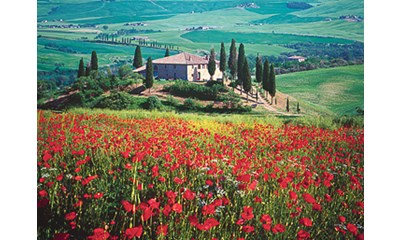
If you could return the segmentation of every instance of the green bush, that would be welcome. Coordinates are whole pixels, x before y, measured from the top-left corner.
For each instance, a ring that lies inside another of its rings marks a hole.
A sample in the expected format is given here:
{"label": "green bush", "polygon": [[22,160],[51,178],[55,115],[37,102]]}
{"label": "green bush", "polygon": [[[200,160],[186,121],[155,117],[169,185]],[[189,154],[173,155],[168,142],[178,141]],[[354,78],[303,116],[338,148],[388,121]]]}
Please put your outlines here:
{"label": "green bush", "polygon": [[149,110],[160,109],[164,106],[163,105],[158,97],[154,96],[150,96],[150,98],[149,96],[144,104],[144,108]]}
{"label": "green bush", "polygon": [[196,98],[202,100],[216,100],[218,96],[221,92],[228,92],[227,88],[222,85],[213,83],[210,84],[211,86],[195,84],[196,83],[192,83],[185,81],[176,81],[173,85],[164,87],[164,90],[169,92],[172,95],[178,96],[186,98]]}
{"label": "green bush", "polygon": [[184,108],[188,109],[189,110],[196,110],[200,108],[201,107],[198,102],[191,98],[187,98],[184,102],[183,104]]}
{"label": "green bush", "polygon": [[168,95],[166,99],[166,101],[168,105],[176,107],[179,106],[179,101],[175,98],[170,95]]}
{"label": "green bush", "polygon": [[114,92],[109,95],[103,95],[101,96],[92,103],[92,108],[105,108],[109,109],[116,110],[128,109],[131,104],[135,101],[135,100],[136,99],[129,94],[125,92]]}

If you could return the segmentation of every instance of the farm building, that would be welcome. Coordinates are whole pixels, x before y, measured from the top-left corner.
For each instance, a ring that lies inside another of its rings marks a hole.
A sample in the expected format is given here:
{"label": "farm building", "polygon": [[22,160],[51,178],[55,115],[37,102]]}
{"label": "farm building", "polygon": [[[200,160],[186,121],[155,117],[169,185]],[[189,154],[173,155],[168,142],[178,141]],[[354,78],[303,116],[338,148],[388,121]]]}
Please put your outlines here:
{"label": "farm building", "polygon": [[[203,58],[203,57],[191,54],[186,52],[183,52],[176,55],[166,57],[159,59],[153,60],[154,77],[161,79],[180,79],[190,81],[199,81],[210,80],[210,76],[207,69],[208,59],[207,57]],[[219,61],[216,61],[216,70],[213,79],[218,79],[222,78],[222,73],[219,69]],[[141,74],[145,76],[146,71],[146,66],[143,66],[133,71]]]}
{"label": "farm building", "polygon": [[307,59],[305,57],[299,56],[293,56],[286,58],[291,61],[294,61],[303,62]]}

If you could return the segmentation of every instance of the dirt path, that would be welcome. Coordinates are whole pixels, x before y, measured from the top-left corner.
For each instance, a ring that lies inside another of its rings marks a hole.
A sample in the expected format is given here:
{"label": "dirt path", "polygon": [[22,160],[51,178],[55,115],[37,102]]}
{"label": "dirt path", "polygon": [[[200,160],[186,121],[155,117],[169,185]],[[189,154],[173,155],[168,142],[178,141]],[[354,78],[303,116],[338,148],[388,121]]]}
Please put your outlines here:
{"label": "dirt path", "polygon": [[159,5],[152,0],[148,0],[149,2],[158,7],[166,11],[167,11],[169,10],[163,7],[164,6]]}

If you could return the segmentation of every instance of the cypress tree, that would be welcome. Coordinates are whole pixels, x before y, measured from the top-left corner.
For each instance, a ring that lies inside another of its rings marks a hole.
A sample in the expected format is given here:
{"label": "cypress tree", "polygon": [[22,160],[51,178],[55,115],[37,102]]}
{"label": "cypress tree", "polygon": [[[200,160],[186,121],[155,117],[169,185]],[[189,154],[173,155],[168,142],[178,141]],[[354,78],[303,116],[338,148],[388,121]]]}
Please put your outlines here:
{"label": "cypress tree", "polygon": [[220,57],[220,63],[219,68],[222,73],[222,84],[224,84],[224,80],[226,68],[226,54],[225,47],[223,42],[221,42]]}
{"label": "cypress tree", "polygon": [[133,65],[135,68],[139,68],[139,67],[143,66],[142,57],[140,46],[138,45],[136,48],[133,61]]}
{"label": "cypress tree", "polygon": [[213,48],[212,47],[210,54],[209,60],[207,66],[208,71],[210,75],[210,79],[213,80],[213,76],[215,73],[216,67],[215,56],[215,52]]}
{"label": "cypress tree", "polygon": [[230,70],[230,73],[232,77],[232,79],[233,81],[236,77],[237,71],[237,56],[236,47],[235,43],[236,43],[235,39],[232,39],[230,47],[230,53],[228,61],[228,66]]}
{"label": "cypress tree", "polygon": [[97,55],[96,51],[92,51],[91,57],[91,61],[90,66],[91,70],[96,70],[97,72],[98,68],[98,62]]}
{"label": "cypress tree", "polygon": [[300,113],[299,101],[298,103],[297,101],[297,113]]}
{"label": "cypress tree", "polygon": [[245,56],[242,69],[242,74],[241,74],[243,78],[243,83],[242,81],[244,91],[247,93],[247,102],[248,100],[248,94],[251,89],[252,84],[251,81],[251,76],[248,64],[247,58]]}
{"label": "cypress tree", "polygon": [[286,111],[289,112],[290,109],[289,104],[289,97],[287,97],[286,107]]}
{"label": "cypress tree", "polygon": [[149,89],[149,94],[150,92],[150,90],[153,85],[153,66],[151,57],[148,57],[146,65],[146,74],[145,83],[145,87]]}
{"label": "cypress tree", "polygon": [[263,76],[263,72],[262,65],[263,65],[261,56],[259,55],[258,54],[256,61],[256,81],[257,83],[261,83],[262,81]]}
{"label": "cypress tree", "polygon": [[264,63],[263,72],[262,87],[265,92],[265,97],[267,100],[268,96],[268,92],[269,72],[269,66],[268,59],[266,58]]}
{"label": "cypress tree", "polygon": [[165,56],[163,57],[167,57],[170,56],[169,49],[170,48],[166,48]]}
{"label": "cypress tree", "polygon": [[242,92],[243,84],[243,73],[244,73],[243,69],[245,56],[244,45],[241,43],[239,47],[238,59],[237,64],[237,70],[238,80],[238,84],[242,86],[241,89]]}
{"label": "cypress tree", "polygon": [[83,59],[82,57],[80,60],[79,66],[78,75],[77,77],[79,78],[83,76],[85,76],[85,71]]}
{"label": "cypress tree", "polygon": [[275,98],[276,91],[275,74],[274,67],[272,63],[270,69],[270,70],[268,89],[268,91],[271,96],[271,104],[274,96]]}
{"label": "cypress tree", "polygon": [[90,64],[88,63],[86,67],[85,73],[85,77],[86,75],[88,77],[90,75],[91,67],[90,69]]}

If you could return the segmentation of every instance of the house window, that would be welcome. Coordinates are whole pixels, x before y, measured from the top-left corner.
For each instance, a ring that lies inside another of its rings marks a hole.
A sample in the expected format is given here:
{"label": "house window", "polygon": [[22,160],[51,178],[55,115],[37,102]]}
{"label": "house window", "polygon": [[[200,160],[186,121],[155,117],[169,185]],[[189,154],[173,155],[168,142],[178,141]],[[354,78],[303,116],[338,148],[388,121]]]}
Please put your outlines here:
{"label": "house window", "polygon": [[198,65],[198,68],[201,69],[201,65]]}

